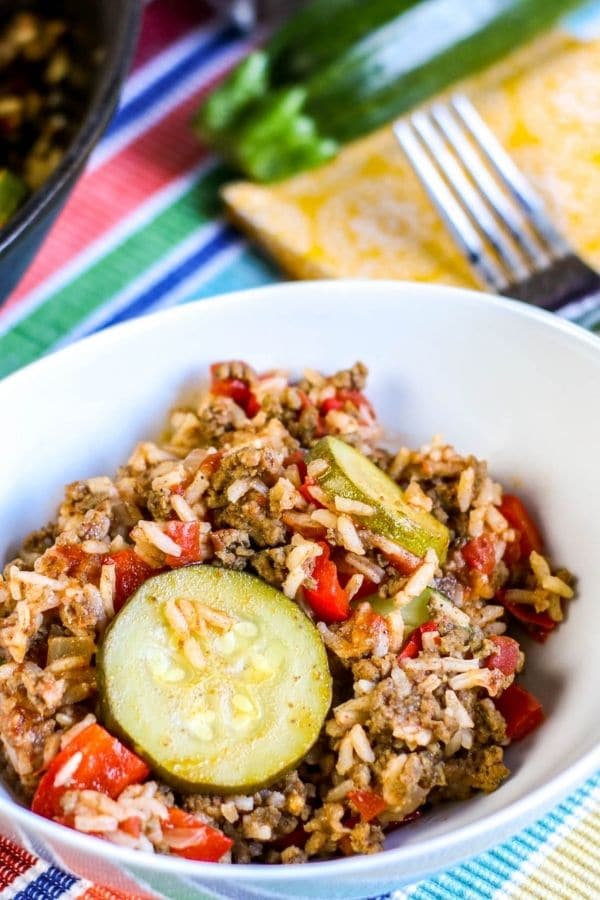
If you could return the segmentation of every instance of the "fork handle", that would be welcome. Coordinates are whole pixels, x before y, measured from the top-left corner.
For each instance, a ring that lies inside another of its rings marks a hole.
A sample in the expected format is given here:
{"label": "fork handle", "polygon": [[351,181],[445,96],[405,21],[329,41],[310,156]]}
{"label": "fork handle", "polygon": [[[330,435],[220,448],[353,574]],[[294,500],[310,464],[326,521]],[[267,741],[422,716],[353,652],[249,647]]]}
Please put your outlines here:
{"label": "fork handle", "polygon": [[[600,308],[600,276],[578,257],[574,254],[569,254],[552,263],[548,268],[533,274],[523,281],[510,284],[501,292],[505,295],[524,301],[553,312],[563,311],[570,306],[584,304],[591,309],[592,304],[595,308]],[[582,292],[582,283],[585,288]]]}

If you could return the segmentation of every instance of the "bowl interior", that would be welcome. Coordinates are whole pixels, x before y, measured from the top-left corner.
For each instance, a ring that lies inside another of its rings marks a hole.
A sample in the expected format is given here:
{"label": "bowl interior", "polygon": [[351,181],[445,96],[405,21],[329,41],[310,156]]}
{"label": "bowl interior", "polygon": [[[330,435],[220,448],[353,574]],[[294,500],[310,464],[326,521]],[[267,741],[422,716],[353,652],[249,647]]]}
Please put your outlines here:
{"label": "bowl interior", "polygon": [[513,775],[497,793],[433,812],[420,823],[390,835],[388,845],[405,853],[428,838],[456,835],[462,827],[479,823],[491,828],[495,813],[541,789],[600,744],[600,726],[594,687],[598,682],[598,659],[600,559],[594,549],[600,544],[600,470],[594,452],[600,444],[600,419],[595,410],[600,391],[600,345],[595,338],[526,307],[463,291],[388,283],[337,282],[279,286],[197,304],[111,330],[44,361],[0,383],[4,434],[0,449],[0,558],[7,559],[27,532],[51,518],[65,482],[115,470],[138,439],[159,433],[167,408],[206,377],[208,363],[221,358],[245,358],[260,369],[283,365],[297,372],[308,366],[331,371],[361,358],[372,370],[368,392],[385,425],[387,442],[419,445],[439,431],[462,451],[488,459],[494,476],[521,494],[538,517],[553,558],[576,572],[579,592],[568,613],[566,624],[543,646],[529,645],[525,682],[543,701],[548,718],[543,727],[507,753]]}

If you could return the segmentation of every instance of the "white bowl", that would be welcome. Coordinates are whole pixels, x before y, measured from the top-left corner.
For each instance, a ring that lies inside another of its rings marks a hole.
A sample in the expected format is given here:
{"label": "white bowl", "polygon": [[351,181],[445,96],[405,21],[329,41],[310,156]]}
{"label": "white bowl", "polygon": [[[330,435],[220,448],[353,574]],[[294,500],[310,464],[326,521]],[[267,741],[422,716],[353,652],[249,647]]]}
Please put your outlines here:
{"label": "white bowl", "polygon": [[600,341],[583,330],[523,305],[463,290],[387,282],[338,282],[283,284],[199,302],[110,329],[35,364],[0,383],[3,432],[0,454],[0,557],[6,559],[26,533],[51,518],[65,484],[80,477],[114,472],[138,439],[158,432],[167,409],[183,391],[204,377],[211,360],[243,357],[260,369],[283,365],[297,371],[307,366],[330,371],[362,358],[371,369],[369,393],[391,437],[418,445],[439,431],[460,449],[490,460],[494,476],[517,488],[541,520],[552,555],[578,574],[578,594],[565,623],[545,646],[531,645],[525,681],[543,702],[549,717],[543,727],[507,753],[513,776],[494,794],[438,809],[419,822],[390,834],[384,854],[287,867],[212,865],[125,850],[46,821],[13,802],[6,790],[0,789],[1,830],[48,853],[76,872],[116,888],[132,885],[119,871],[133,872],[172,897],[190,896],[190,883],[224,892],[243,889],[264,896],[364,896],[430,874],[502,840],[540,815],[600,766],[600,719],[597,714],[600,557],[600,467],[596,455],[600,442]]}

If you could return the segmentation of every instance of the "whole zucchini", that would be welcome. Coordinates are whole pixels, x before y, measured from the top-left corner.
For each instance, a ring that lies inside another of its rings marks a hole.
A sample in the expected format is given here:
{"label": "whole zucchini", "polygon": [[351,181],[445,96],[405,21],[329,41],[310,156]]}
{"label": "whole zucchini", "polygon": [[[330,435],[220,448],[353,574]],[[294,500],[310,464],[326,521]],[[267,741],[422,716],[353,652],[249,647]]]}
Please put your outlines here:
{"label": "whole zucchini", "polygon": [[250,54],[202,105],[194,122],[199,136],[248,176],[263,181],[273,181],[318,164],[332,157],[343,143],[371,131],[458,80],[490,64],[544,30],[581,1],[577,0],[408,0],[315,0],[280,29],[264,49]]}

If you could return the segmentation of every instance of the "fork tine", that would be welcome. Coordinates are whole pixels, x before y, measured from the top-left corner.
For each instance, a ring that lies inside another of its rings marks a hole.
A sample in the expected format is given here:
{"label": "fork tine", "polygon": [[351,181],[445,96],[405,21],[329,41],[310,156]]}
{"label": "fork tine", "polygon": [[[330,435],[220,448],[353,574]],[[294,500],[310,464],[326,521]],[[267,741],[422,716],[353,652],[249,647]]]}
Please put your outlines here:
{"label": "fork tine", "polygon": [[496,172],[525,212],[538,234],[545,242],[553,257],[559,258],[573,252],[571,248],[555,227],[550,218],[541,199],[532,189],[499,142],[485,124],[468,99],[464,95],[458,94],[451,98],[450,103],[455,113],[467,129],[474,141],[479,145]]}
{"label": "fork tine", "polygon": [[430,113],[422,111],[412,115],[411,119],[413,126],[447,181],[470,216],[473,223],[483,234],[495,251],[507,270],[511,281],[519,281],[528,277],[530,273],[488,209],[480,195],[470,182],[458,161],[450,151],[434,125]]}
{"label": "fork tine", "polygon": [[475,146],[469,138],[462,119],[458,117],[454,108],[438,102],[431,109],[431,114],[442,133],[495,213],[508,229],[514,241],[521,250],[537,269],[547,266],[551,259],[541,245],[530,233],[527,226],[527,220],[520,207],[510,199],[493,176],[485,161],[486,157],[476,151]]}
{"label": "fork tine", "polygon": [[395,135],[434,205],[463,254],[476,270],[483,282],[499,293],[508,286],[508,281],[459,203],[444,181],[424,148],[409,119],[394,122],[393,128]]}

